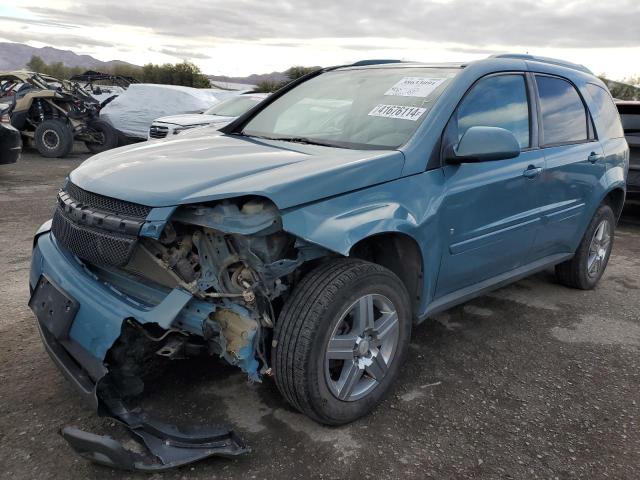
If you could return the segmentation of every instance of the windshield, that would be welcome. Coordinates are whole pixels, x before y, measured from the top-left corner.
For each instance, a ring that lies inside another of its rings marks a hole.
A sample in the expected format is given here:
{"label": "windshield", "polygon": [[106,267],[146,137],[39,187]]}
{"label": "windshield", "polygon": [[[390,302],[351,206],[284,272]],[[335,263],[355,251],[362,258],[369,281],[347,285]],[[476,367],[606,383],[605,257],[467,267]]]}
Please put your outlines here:
{"label": "windshield", "polygon": [[204,114],[222,116],[237,117],[243,114],[262,100],[262,98],[259,98],[247,96],[239,96],[228,99],[226,99],[218,103],[204,112]]}
{"label": "windshield", "polygon": [[426,116],[436,100],[459,70],[453,69],[418,67],[377,68],[337,70],[326,72],[301,84],[274,101],[247,123],[242,133],[249,136],[314,143],[345,148],[374,148],[391,149],[399,147],[408,141]]}

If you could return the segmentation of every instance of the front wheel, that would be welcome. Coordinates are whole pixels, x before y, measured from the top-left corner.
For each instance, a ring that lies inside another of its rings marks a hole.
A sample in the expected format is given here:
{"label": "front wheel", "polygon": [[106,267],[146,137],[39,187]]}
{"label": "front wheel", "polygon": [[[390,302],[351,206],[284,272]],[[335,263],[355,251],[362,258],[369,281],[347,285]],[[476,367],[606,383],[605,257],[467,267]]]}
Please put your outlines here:
{"label": "front wheel", "polygon": [[404,286],[394,273],[376,264],[353,259],[338,259],[327,263],[309,273],[297,287],[285,305],[276,326],[271,356],[277,385],[281,393],[292,406],[319,422],[332,425],[348,423],[370,412],[389,391],[407,354],[411,330],[411,316],[409,296]]}
{"label": "front wheel", "polygon": [[613,245],[615,226],[615,215],[609,205],[604,204],[599,207],[591,221],[573,258],[556,266],[556,275],[560,283],[573,288],[587,290],[592,289],[597,285],[605,270],[609,260]]}

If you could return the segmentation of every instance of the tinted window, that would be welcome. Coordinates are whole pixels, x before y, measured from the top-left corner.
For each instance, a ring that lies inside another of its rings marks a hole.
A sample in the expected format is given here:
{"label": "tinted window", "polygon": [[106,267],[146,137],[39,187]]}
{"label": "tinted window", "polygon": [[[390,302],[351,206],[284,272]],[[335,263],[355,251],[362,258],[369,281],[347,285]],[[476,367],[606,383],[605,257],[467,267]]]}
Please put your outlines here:
{"label": "tinted window", "polygon": [[522,149],[530,146],[529,112],[525,80],[522,75],[501,75],[486,78],[479,81],[464,99],[457,111],[458,141],[467,129],[473,126],[485,126],[500,127],[511,131],[517,139]]}
{"label": "tinted window", "polygon": [[543,144],[548,145],[566,143],[573,143],[588,140],[586,111],[579,95],[575,88],[568,82],[559,78],[543,76],[535,76],[539,94],[542,119]]}
{"label": "tinted window", "polygon": [[598,133],[599,138],[603,139],[608,138],[618,138],[624,135],[618,112],[609,93],[605,89],[593,84],[588,84],[587,89],[593,100],[593,109],[592,114],[598,119],[597,123],[600,127]]}

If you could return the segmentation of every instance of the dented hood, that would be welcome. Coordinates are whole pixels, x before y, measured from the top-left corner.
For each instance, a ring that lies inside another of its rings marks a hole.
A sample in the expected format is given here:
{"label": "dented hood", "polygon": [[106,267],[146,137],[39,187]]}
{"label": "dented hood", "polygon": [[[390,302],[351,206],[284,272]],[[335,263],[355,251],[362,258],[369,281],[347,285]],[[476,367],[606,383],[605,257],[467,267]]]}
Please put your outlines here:
{"label": "dented hood", "polygon": [[271,141],[235,136],[207,133],[164,141],[141,143],[108,151],[91,157],[70,174],[71,181],[78,186],[91,192],[153,207],[169,206],[251,194],[268,197],[280,208],[285,208],[392,180],[401,176],[405,156],[399,151],[352,150],[279,141]]}

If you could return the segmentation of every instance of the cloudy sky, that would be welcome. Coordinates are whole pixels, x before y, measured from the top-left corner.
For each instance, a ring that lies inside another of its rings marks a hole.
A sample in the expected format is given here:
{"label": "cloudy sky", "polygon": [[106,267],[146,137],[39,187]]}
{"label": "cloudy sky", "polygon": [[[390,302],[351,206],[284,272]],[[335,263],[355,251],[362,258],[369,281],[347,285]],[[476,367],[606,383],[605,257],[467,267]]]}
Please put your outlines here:
{"label": "cloudy sky", "polygon": [[501,0],[408,0],[400,1],[378,0],[240,0],[228,1],[206,0],[157,0],[151,1],[119,0],[0,0],[0,40],[25,43],[38,47],[48,45],[91,55],[102,60],[120,59],[136,64],[174,62],[188,58],[210,74],[243,75],[283,70],[292,65],[332,65],[367,58],[394,58],[425,61],[467,61],[506,51],[558,57],[584,64],[597,73],[606,72],[610,78],[619,79],[640,73],[640,0]]}

